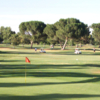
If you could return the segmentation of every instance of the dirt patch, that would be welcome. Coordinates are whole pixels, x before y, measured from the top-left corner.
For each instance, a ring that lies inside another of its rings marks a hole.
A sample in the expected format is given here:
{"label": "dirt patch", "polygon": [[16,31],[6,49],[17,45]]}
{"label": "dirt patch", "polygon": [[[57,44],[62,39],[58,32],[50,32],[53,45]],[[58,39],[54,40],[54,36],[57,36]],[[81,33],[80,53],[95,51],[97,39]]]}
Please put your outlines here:
{"label": "dirt patch", "polygon": [[2,48],[1,46],[0,50],[12,51],[16,51],[16,49],[6,48]]}
{"label": "dirt patch", "polygon": [[93,71],[93,74],[100,74],[100,70],[96,70],[98,71]]}
{"label": "dirt patch", "polygon": [[10,50],[12,48],[0,48],[0,50]]}

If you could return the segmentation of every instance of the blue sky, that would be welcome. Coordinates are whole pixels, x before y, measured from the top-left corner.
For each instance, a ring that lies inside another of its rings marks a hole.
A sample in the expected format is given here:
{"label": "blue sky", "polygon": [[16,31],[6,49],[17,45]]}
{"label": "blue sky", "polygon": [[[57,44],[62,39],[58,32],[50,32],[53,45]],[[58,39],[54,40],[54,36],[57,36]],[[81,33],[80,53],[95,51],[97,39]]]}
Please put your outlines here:
{"label": "blue sky", "polygon": [[3,26],[8,27],[6,26],[11,27],[12,30],[18,32],[19,30],[19,25],[21,22],[35,20],[42,21],[47,24],[52,24],[59,20],[59,19],[64,18],[76,18],[88,25],[91,25],[93,23],[100,23],[100,0],[0,0],[0,27]]}

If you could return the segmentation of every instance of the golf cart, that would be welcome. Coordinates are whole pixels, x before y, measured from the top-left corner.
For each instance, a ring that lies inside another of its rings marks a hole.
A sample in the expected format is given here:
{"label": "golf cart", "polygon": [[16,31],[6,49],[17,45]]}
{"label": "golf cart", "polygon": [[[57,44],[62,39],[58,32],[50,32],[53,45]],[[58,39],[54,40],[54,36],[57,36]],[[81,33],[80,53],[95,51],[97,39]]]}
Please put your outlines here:
{"label": "golf cart", "polygon": [[42,49],[41,48],[40,53],[46,53],[46,51]]}
{"label": "golf cart", "polygon": [[81,54],[82,52],[78,49],[80,48],[75,48],[75,54]]}

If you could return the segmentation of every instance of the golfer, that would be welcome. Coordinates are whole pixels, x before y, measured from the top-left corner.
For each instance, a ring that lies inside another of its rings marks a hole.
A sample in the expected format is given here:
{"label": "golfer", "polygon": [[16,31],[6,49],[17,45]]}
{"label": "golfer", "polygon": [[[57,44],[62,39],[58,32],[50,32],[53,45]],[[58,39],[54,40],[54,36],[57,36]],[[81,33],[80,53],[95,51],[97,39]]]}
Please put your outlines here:
{"label": "golfer", "polygon": [[37,48],[35,48],[35,51],[37,51]]}
{"label": "golfer", "polygon": [[95,48],[93,48],[94,54],[95,52]]}

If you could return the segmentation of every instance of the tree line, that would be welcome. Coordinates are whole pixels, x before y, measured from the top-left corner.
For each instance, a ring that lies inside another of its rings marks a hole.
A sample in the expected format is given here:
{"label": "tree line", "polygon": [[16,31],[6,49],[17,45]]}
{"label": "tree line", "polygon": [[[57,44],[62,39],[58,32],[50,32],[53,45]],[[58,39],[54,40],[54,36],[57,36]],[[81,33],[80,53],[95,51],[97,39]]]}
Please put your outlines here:
{"label": "tree line", "polygon": [[[38,21],[29,21],[20,23],[19,28],[20,31],[17,33],[13,32],[10,27],[0,27],[0,42],[3,41],[3,43],[11,43],[12,45],[25,44],[31,44],[31,48],[32,48],[34,42],[35,43],[39,44],[42,43],[55,45],[56,44],[60,44],[62,50],[64,50],[67,43],[71,43],[71,45],[80,43],[81,44],[91,43],[93,44],[94,42],[100,44],[100,34],[99,36],[100,28],[100,23],[96,24],[92,24],[90,27],[85,24],[79,20],[75,18],[69,18],[65,19],[61,19],[55,23],[53,24],[45,24],[44,22]],[[89,27],[93,28],[93,33],[94,34],[90,35]]]}

